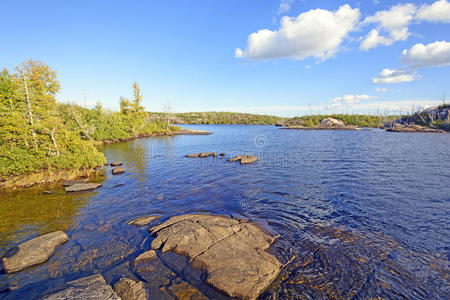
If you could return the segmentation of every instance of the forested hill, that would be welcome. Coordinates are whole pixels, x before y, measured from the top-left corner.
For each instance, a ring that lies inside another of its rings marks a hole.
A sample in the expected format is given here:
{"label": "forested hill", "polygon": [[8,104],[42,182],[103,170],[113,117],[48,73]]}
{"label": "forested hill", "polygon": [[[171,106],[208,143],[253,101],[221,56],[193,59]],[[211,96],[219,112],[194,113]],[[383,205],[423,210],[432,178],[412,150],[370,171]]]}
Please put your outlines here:
{"label": "forested hill", "polygon": [[150,118],[156,121],[159,120],[167,120],[168,116],[171,124],[234,124],[257,125],[274,125],[278,123],[282,123],[288,118],[284,118],[275,116],[242,113],[226,112],[199,112],[177,113],[158,113],[150,112]]}
{"label": "forested hill", "polygon": [[342,121],[348,125],[363,127],[382,127],[385,122],[392,121],[402,116],[360,115],[341,114],[323,115],[311,115],[289,118],[267,115],[263,115],[229,112],[199,112],[177,113],[167,113],[149,112],[150,119],[157,121],[167,121],[168,117],[171,124],[234,124],[257,125],[269,125],[292,126],[298,126],[313,127],[318,125],[323,118],[334,118]]}

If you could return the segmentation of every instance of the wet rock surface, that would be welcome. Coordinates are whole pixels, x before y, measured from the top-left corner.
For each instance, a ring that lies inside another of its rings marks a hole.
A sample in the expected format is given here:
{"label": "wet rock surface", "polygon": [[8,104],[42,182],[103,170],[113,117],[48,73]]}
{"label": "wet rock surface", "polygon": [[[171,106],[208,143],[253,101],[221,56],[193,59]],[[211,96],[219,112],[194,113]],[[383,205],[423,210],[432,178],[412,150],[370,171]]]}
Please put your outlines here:
{"label": "wet rock surface", "polygon": [[242,164],[250,164],[255,162],[259,159],[255,156],[251,155],[238,155],[240,156],[236,156],[228,160],[230,162],[238,162],[238,161]]}
{"label": "wet rock surface", "polygon": [[68,282],[66,288],[60,291],[50,295],[41,299],[48,300],[74,299],[85,300],[120,300],[121,298],[117,296],[111,286],[107,284],[105,280],[101,275],[98,274],[87,277],[82,278],[72,281]]}
{"label": "wet rock surface", "polygon": [[78,183],[73,185],[72,185],[65,188],[65,191],[68,192],[75,192],[92,190],[96,189],[102,186],[102,184],[96,183]]}
{"label": "wet rock surface", "polygon": [[118,166],[122,166],[123,163],[119,161],[113,161],[115,162],[111,162],[110,165],[110,166],[114,167]]}
{"label": "wet rock surface", "polygon": [[150,233],[157,236],[150,246],[154,250],[161,249],[163,253],[170,251],[187,256],[194,267],[206,271],[206,282],[229,296],[247,299],[253,299],[263,292],[278,275],[282,265],[275,257],[265,251],[274,242],[274,238],[268,235],[254,225],[243,220],[213,215],[194,214],[177,216],[171,218],[165,222],[150,229]]}
{"label": "wet rock surface", "polygon": [[135,264],[139,264],[139,263],[151,260],[157,257],[157,255],[155,251],[153,250],[149,250],[139,255],[135,260]]}
{"label": "wet rock surface", "polygon": [[179,279],[176,279],[168,288],[168,289],[177,299],[202,300],[208,300],[209,298],[204,295],[198,290],[194,287],[186,282]]}
{"label": "wet rock surface", "polygon": [[137,226],[143,226],[147,225],[160,218],[160,216],[154,215],[152,216],[145,216],[133,219],[126,224]]}
{"label": "wet rock surface", "polygon": [[202,158],[213,157],[217,157],[218,155],[218,153],[214,152],[202,152],[200,153],[195,153],[186,155],[186,157],[191,158]]}
{"label": "wet rock surface", "polygon": [[75,184],[86,183],[87,183],[88,179],[82,179],[78,180],[66,180],[62,182],[62,186],[65,187],[71,186]]}
{"label": "wet rock surface", "polygon": [[116,167],[112,169],[112,174],[115,175],[119,175],[125,173],[125,169],[122,167]]}
{"label": "wet rock surface", "polygon": [[68,237],[63,231],[57,231],[55,232],[49,233],[35,238],[20,244],[17,246],[9,250],[1,259],[0,269],[3,268],[6,273],[14,273],[26,268],[32,266],[45,262],[52,256],[58,247],[68,241]]}
{"label": "wet rock surface", "polygon": [[135,281],[131,279],[125,278],[121,278],[114,286],[114,290],[117,295],[123,300],[145,300],[149,298],[149,296],[144,284],[142,281]]}

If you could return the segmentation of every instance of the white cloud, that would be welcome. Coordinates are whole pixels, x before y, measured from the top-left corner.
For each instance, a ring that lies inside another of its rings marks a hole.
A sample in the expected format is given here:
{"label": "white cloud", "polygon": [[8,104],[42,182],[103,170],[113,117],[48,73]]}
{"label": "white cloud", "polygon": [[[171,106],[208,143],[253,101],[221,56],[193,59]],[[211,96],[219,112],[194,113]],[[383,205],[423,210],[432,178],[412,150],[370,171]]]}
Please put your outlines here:
{"label": "white cloud", "polygon": [[386,88],[376,88],[376,91],[379,92],[389,92],[390,90]]}
{"label": "white cloud", "polygon": [[432,22],[439,22],[450,23],[450,3],[446,0],[439,0],[430,5],[422,5],[419,9],[416,16],[416,20],[422,20]]}
{"label": "white cloud", "polygon": [[301,14],[297,17],[282,17],[279,30],[272,31],[267,29],[260,30],[249,35],[246,49],[244,50],[237,48],[234,55],[239,58],[259,59],[282,58],[289,58],[297,60],[301,60],[311,56],[324,60],[332,56],[339,51],[341,45],[350,32],[356,29],[360,16],[359,9],[353,9],[348,5],[343,5],[336,12],[320,9],[311,10]]}
{"label": "white cloud", "polygon": [[378,97],[376,96],[370,96],[365,94],[357,95],[350,94],[348,95],[344,95],[343,97],[339,97],[335,98],[332,100],[331,101],[332,104],[340,104],[338,105],[345,104],[353,104],[358,103],[362,100],[370,100],[375,99]]}
{"label": "white cloud", "polygon": [[394,40],[379,35],[379,30],[375,29],[374,29],[370,31],[366,37],[366,39],[361,43],[360,48],[364,50],[368,50],[375,47],[379,45],[383,45],[388,46],[392,44]]}
{"label": "white cloud", "polygon": [[[375,15],[367,17],[363,22],[363,24],[369,24],[373,23],[378,24],[376,28],[371,30],[359,47],[364,50],[366,50],[382,45],[388,46],[397,41],[406,40],[410,34],[408,27],[413,20],[417,9],[414,4],[407,3],[393,6],[388,10],[379,11],[375,13]],[[380,35],[380,32],[386,32],[389,36],[384,36]]]}
{"label": "white cloud", "polygon": [[281,0],[278,10],[278,14],[283,14],[289,11],[290,10],[292,5],[295,0]]}
{"label": "white cloud", "polygon": [[442,41],[437,41],[428,45],[420,44],[415,44],[412,48],[403,50],[401,59],[402,58],[403,62],[413,67],[439,66],[443,66],[450,65],[450,42]]}
{"label": "white cloud", "polygon": [[404,82],[409,82],[413,81],[418,77],[415,74],[402,70],[389,69],[385,69],[381,71],[377,77],[372,79],[372,83],[377,84],[388,84]]}

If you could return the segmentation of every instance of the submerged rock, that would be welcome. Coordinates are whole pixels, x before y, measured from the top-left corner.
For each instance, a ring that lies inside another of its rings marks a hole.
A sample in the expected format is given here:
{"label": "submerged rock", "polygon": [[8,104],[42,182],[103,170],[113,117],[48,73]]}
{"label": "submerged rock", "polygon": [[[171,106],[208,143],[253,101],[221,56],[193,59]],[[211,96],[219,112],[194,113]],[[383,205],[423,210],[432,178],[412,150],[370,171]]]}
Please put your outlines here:
{"label": "submerged rock", "polygon": [[135,281],[131,279],[125,278],[121,278],[114,286],[114,292],[123,300],[148,300],[148,294],[142,281]]}
{"label": "submerged rock", "polygon": [[212,152],[202,152],[200,153],[189,154],[185,156],[187,157],[190,158],[198,158],[198,157],[202,158],[211,157],[209,156],[213,157],[217,157],[218,155],[218,153]]}
{"label": "submerged rock", "polygon": [[112,168],[112,173],[113,175],[117,175],[125,173],[125,171],[123,167],[117,167],[113,169]]}
{"label": "submerged rock", "polygon": [[112,167],[117,166],[122,166],[123,163],[119,161],[113,161],[115,162],[111,162],[110,165],[110,166],[114,166]]}
{"label": "submerged rock", "polygon": [[97,274],[72,281],[68,282],[67,285],[68,287],[60,291],[50,295],[43,298],[45,300],[75,299],[86,300],[121,300],[121,298],[117,296],[111,286],[107,284],[105,280],[101,275]]}
{"label": "submerged rock", "polygon": [[135,260],[135,264],[137,264],[146,261],[151,260],[157,257],[156,252],[153,250],[149,250],[139,255]]}
{"label": "submerged rock", "polygon": [[50,233],[35,238],[20,244],[17,246],[9,250],[1,259],[1,263],[0,270],[2,266],[6,273],[13,273],[34,265],[42,263],[48,260],[54,253],[57,248],[68,241],[68,236],[63,231],[58,231]]}
{"label": "submerged rock", "polygon": [[83,183],[87,183],[88,180],[86,179],[81,179],[79,180],[66,180],[62,182],[62,186],[66,187],[71,186],[75,184]]}
{"label": "submerged rock", "polygon": [[214,299],[213,297],[209,298],[207,297],[201,292],[197,289],[188,283],[178,278],[176,278],[168,288],[168,289],[176,298],[182,300],[180,299],[199,300],[203,300]]}
{"label": "submerged rock", "polygon": [[151,234],[156,236],[151,245],[152,250],[162,249],[162,252],[172,251],[189,257],[192,264],[205,270],[207,277],[206,282],[231,297],[237,297],[247,299],[254,299],[263,292],[278,275],[282,265],[275,257],[266,252],[275,239],[254,225],[238,219],[212,215],[196,214],[192,215],[184,215],[173,217],[161,224],[150,229]]}
{"label": "submerged rock", "polygon": [[132,220],[127,223],[127,224],[137,226],[143,226],[147,225],[160,218],[160,216],[144,216]]}
{"label": "submerged rock", "polygon": [[102,184],[96,183],[78,183],[73,185],[72,185],[65,188],[66,193],[67,192],[71,192],[86,191],[96,189],[102,186]]}
{"label": "submerged rock", "polygon": [[242,164],[250,164],[255,162],[259,159],[255,156],[249,155],[238,155],[240,156],[236,156],[228,160],[230,162],[235,162],[239,161]]}

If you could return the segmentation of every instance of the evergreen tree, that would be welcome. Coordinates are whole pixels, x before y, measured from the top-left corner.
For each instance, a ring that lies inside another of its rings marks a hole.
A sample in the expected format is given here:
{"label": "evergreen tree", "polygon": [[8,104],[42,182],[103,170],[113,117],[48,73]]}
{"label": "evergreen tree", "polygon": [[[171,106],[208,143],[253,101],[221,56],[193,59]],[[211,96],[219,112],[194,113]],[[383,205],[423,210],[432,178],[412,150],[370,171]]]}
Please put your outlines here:
{"label": "evergreen tree", "polygon": [[134,97],[131,103],[132,108],[133,112],[141,112],[145,110],[146,109],[142,106],[141,106],[143,98],[142,94],[141,94],[139,86],[137,82],[134,82],[133,85],[133,91]]}
{"label": "evergreen tree", "polygon": [[130,102],[127,98],[123,97],[121,97],[120,100],[120,112],[123,114],[128,115],[131,111],[130,106]]}

